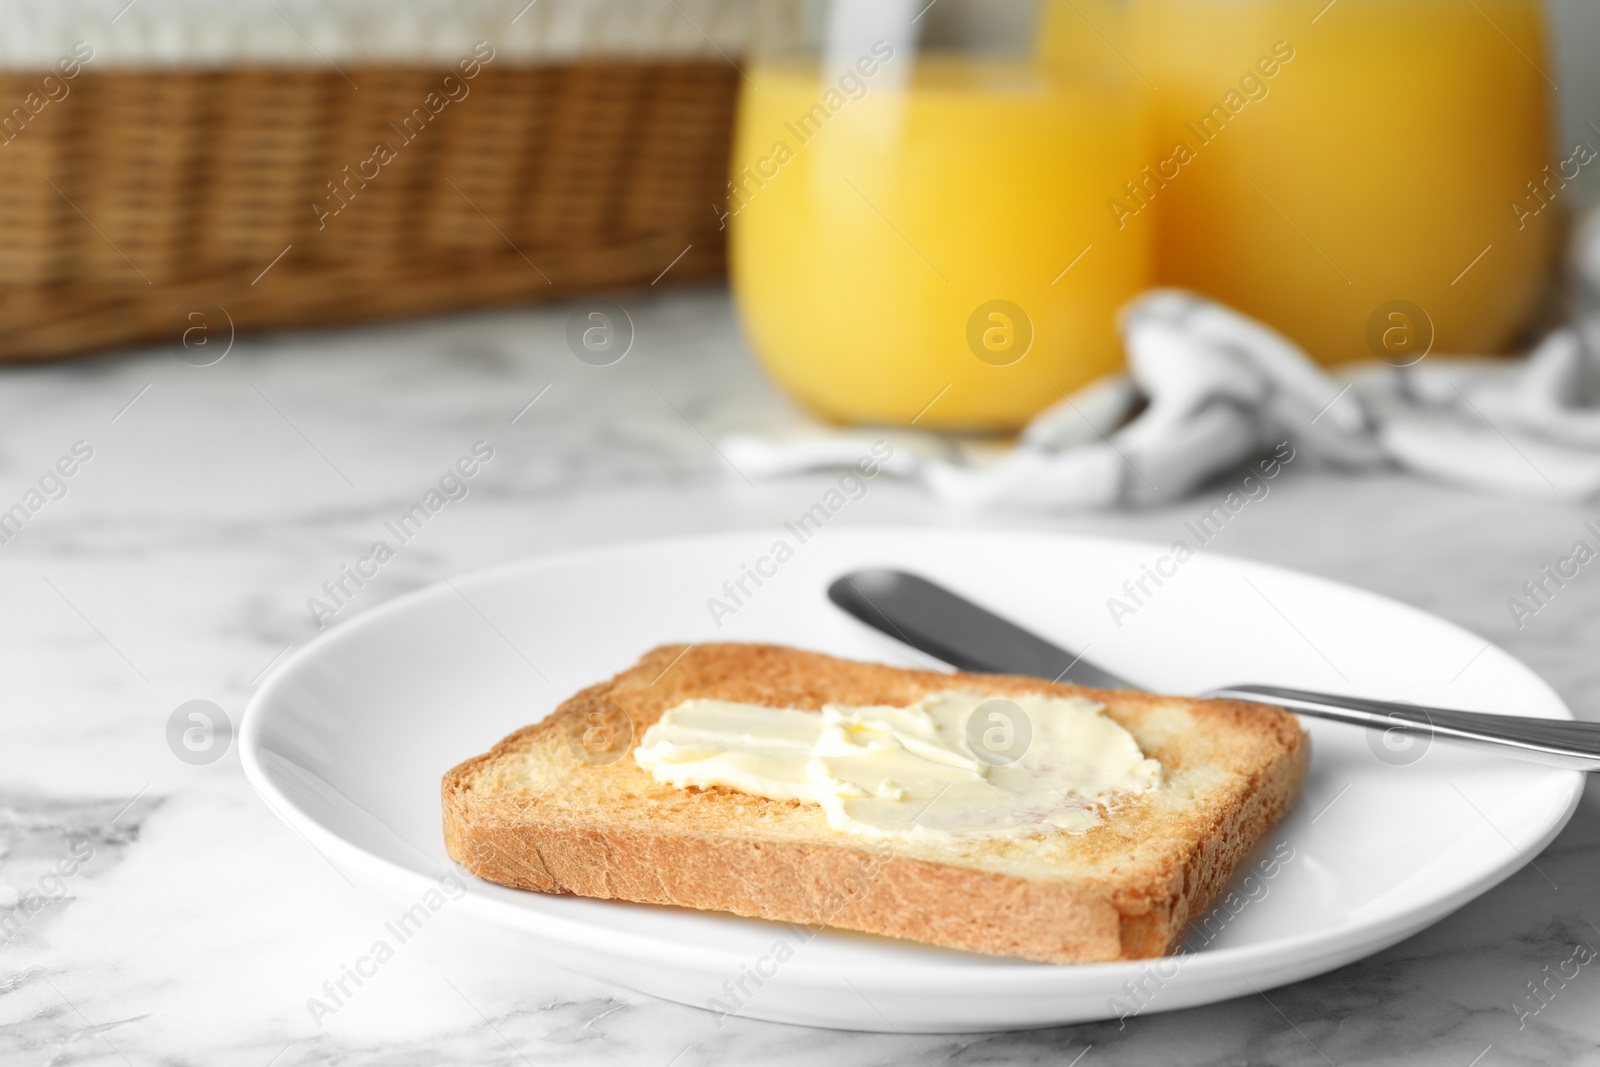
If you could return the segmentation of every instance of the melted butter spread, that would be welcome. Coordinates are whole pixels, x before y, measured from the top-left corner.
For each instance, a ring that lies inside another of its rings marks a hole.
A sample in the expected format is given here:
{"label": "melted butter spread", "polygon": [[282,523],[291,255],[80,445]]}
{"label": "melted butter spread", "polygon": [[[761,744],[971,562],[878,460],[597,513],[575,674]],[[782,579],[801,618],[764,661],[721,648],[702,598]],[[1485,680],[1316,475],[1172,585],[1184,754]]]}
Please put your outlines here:
{"label": "melted butter spread", "polygon": [[633,756],[659,782],[681,788],[723,788],[777,800],[794,800],[821,805],[832,828],[867,836],[933,841],[1027,837],[1052,831],[1083,832],[1100,822],[1100,807],[1118,796],[1152,791],[1162,780],[1159,762],[1145,757],[1128,731],[1104,714],[1104,706],[1080,697],[1019,696],[1002,698],[972,692],[948,691],[930,695],[907,707],[826,705],[820,712],[694,699],[669,710],[644,735]]}

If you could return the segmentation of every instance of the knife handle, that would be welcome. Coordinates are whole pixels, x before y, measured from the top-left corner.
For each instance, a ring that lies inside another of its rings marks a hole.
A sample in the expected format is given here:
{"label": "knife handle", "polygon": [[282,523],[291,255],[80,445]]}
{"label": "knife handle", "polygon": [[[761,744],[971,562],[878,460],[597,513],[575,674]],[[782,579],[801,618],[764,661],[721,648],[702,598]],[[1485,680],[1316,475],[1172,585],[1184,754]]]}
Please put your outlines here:
{"label": "knife handle", "polygon": [[1246,684],[1209,691],[1205,696],[1240,700],[1277,706],[1305,715],[1388,730],[1444,737],[1491,746],[1504,754],[1539,763],[1592,771],[1600,769],[1600,724],[1462,711],[1272,686]]}

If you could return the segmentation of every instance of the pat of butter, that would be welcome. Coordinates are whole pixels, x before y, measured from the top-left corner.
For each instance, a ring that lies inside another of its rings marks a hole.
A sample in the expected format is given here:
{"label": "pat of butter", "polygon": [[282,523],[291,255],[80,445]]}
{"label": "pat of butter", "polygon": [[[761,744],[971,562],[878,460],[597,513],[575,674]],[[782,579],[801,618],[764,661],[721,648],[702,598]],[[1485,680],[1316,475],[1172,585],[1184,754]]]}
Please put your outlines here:
{"label": "pat of butter", "polygon": [[870,836],[933,840],[1019,838],[1056,830],[1081,832],[1099,823],[1099,806],[1119,795],[1147,792],[1161,783],[1160,763],[1144,756],[1133,737],[1091,700],[1033,695],[1002,697],[962,691],[934,693],[906,707],[826,705],[820,712],[693,699],[665,712],[645,733],[633,756],[657,781],[677,787],[723,788],[777,800],[794,800],[821,805],[834,829]]}

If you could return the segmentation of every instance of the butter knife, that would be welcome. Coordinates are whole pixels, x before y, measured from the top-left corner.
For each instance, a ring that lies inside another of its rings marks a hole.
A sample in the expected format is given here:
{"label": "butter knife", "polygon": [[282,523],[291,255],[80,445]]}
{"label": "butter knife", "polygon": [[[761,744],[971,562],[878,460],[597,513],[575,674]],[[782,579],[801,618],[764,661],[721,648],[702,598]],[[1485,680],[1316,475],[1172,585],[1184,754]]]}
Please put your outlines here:
{"label": "butter knife", "polygon": [[[827,590],[832,602],[865,623],[956,668],[968,672],[1018,674],[1095,688],[1140,690],[1144,689],[920,576],[891,569],[861,570],[838,578]],[[1277,706],[1304,715],[1386,730],[1410,732],[1491,747],[1508,756],[1538,763],[1588,771],[1600,769],[1600,724],[1511,716],[1415,705],[1274,686],[1243,684],[1207,691],[1202,697],[1233,699]]]}

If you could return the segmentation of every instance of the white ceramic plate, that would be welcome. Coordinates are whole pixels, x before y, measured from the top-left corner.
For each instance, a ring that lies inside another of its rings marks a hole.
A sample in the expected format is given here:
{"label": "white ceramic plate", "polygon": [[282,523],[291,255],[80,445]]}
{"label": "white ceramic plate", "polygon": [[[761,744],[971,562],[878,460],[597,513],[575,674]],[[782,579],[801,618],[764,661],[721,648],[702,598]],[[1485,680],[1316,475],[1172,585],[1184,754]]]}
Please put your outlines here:
{"label": "white ceramic plate", "polygon": [[[1324,580],[1202,552],[1115,622],[1106,601],[1168,553],[1162,546],[1071,537],[978,531],[824,529],[803,543],[789,530],[653,543],[547,557],[478,574],[411,594],[329,631],[284,661],[246,710],[240,744],[246,773],[269,804],[331,858],[414,903],[449,865],[440,837],[439,776],[660,643],[753,639],[903,665],[924,665],[921,657],[833,608],[823,593],[829,581],[846,570],[885,564],[917,570],[1155,690],[1185,693],[1234,682],[1273,683],[1529,716],[1572,717],[1558,697],[1528,669],[1482,639],[1413,608]],[[701,1008],[714,999],[748,1017],[850,1029],[950,1032],[1045,1026],[1182,1008],[1269,989],[1352,962],[1418,931],[1514,873],[1554,838],[1576,807],[1584,777],[1436,742],[1426,749],[1392,750],[1381,734],[1311,720],[1313,765],[1296,809],[1272,832],[1186,956],[1160,961],[1051,967],[827,931],[805,940],[785,925],[709,913],[520,892],[467,878],[469,893],[454,908],[528,938],[543,960]],[[724,589],[782,539],[795,553],[736,605]],[[714,622],[707,601],[715,596],[737,610]]]}

